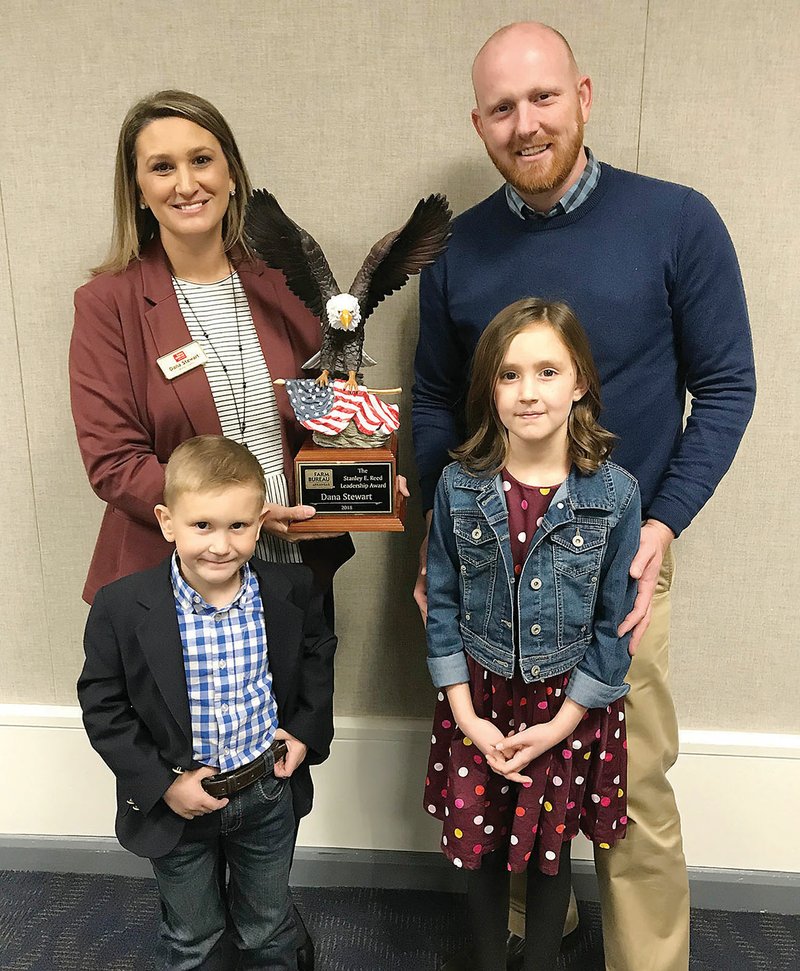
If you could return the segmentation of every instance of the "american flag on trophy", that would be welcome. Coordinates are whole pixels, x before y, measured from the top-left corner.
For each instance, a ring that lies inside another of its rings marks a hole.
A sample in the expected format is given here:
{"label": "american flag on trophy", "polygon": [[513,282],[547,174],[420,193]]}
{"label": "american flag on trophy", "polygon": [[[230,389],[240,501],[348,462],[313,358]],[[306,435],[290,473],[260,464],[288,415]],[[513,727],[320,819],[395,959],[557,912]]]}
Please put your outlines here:
{"label": "american flag on trophy", "polygon": [[399,427],[399,406],[382,401],[363,387],[354,392],[346,390],[344,380],[336,380],[325,388],[312,379],[286,379],[285,386],[298,421],[308,430],[330,436],[340,434],[352,420],[360,432],[367,435],[389,435]]}

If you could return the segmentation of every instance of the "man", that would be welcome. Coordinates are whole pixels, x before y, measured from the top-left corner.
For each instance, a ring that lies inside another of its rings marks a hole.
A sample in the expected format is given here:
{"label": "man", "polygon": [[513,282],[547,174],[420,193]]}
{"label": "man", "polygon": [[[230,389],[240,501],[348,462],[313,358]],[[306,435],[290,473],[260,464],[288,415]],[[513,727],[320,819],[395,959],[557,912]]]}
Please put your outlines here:
{"label": "man", "polygon": [[[592,103],[592,80],[579,72],[569,45],[557,31],[539,23],[518,23],[499,29],[478,53],[473,66],[473,125],[507,184],[457,219],[447,253],[421,276],[420,333],[415,364],[413,430],[423,501],[429,522],[435,484],[452,448],[464,439],[462,408],[472,352],[483,329],[499,309],[528,294],[569,302],[588,331],[603,384],[603,425],[620,437],[613,458],[640,479],[644,522],[631,574],[639,580],[637,601],[619,633],[633,630],[628,714],[630,823],[627,838],[611,852],[597,852],[607,971],[687,971],[689,938],[689,894],[678,812],[666,773],[678,755],[677,721],[667,681],[672,543],[704,505],[730,465],[752,411],[755,389],[751,339],[741,277],[729,234],[711,204],[694,190],[601,165],[582,142]],[[415,598],[425,612],[424,543]],[[510,929],[521,937],[523,907],[514,901]],[[511,934],[509,967],[518,966],[519,944]],[[446,964],[447,968],[469,967],[469,954]],[[684,428],[683,415],[687,389],[694,400]]]}

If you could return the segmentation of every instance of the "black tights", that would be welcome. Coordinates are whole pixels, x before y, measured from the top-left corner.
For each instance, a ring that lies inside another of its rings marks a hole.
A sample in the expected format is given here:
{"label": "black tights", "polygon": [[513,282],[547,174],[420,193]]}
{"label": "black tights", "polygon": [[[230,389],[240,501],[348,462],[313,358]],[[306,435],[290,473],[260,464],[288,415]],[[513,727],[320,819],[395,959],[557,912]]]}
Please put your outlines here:
{"label": "black tights", "polygon": [[[481,869],[468,871],[467,896],[468,915],[472,931],[475,959],[474,971],[503,971],[506,967],[506,948],[509,900],[509,877],[506,851],[500,850],[483,856]],[[557,965],[564,925],[569,905],[571,880],[570,841],[565,841],[560,854],[558,875],[548,877],[531,864],[527,871],[526,919],[526,943],[524,955],[523,971],[553,971]]]}

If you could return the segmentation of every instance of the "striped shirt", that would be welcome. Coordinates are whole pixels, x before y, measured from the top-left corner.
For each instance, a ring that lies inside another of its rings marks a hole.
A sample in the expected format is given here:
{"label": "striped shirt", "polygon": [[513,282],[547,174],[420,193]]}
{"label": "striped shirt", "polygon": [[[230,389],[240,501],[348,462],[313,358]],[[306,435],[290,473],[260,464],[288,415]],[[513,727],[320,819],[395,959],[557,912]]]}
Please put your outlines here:
{"label": "striped shirt", "polygon": [[505,187],[506,199],[511,210],[521,219],[547,219],[573,211],[585,202],[598,183],[600,176],[600,164],[587,146],[585,150],[587,160],[586,165],[578,181],[568,189],[556,204],[546,212],[538,212],[527,205],[516,190],[508,182]]}
{"label": "striped shirt", "polygon": [[[202,348],[207,358],[205,370],[224,436],[246,445],[258,459],[265,473],[267,503],[289,505],[289,493],[284,470],[280,421],[271,376],[267,367],[244,290],[238,275],[235,271],[231,276],[210,284],[200,284],[182,280],[172,280],[181,311],[191,336]],[[303,562],[298,547],[263,532],[259,538],[254,555],[272,562]]]}
{"label": "striped shirt", "polygon": [[181,577],[177,552],[172,557],[171,578],[182,645],[191,723],[194,760],[225,772],[252,762],[268,749],[278,728],[277,705],[272,691],[263,608],[257,579],[246,563],[242,570],[242,585],[231,603],[222,609],[210,605]]}

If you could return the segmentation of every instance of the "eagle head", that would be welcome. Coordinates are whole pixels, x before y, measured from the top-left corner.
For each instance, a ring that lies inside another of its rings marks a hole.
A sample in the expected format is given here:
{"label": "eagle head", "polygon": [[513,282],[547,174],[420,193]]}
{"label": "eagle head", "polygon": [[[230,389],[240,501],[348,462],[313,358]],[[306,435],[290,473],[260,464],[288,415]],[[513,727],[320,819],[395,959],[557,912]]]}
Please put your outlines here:
{"label": "eagle head", "polygon": [[329,325],[334,329],[353,330],[361,323],[361,314],[359,304],[356,298],[347,292],[330,298],[325,306]]}

